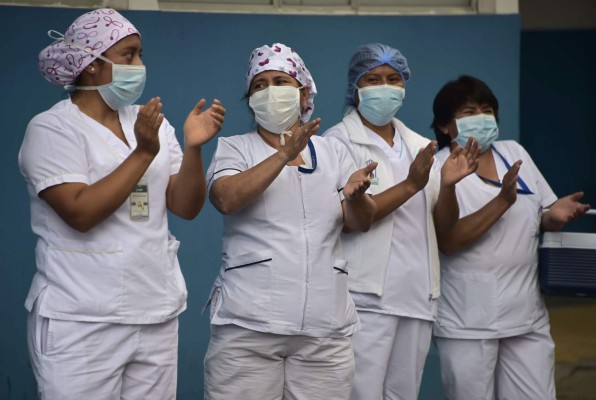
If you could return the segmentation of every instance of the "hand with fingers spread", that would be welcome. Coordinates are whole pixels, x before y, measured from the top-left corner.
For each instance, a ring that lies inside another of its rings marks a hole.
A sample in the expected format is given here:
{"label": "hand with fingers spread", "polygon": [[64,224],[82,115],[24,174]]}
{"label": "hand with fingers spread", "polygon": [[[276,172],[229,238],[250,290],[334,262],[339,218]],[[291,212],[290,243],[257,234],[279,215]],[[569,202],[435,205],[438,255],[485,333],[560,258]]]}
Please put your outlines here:
{"label": "hand with fingers spread", "polygon": [[379,164],[377,162],[373,162],[364,168],[358,170],[351,175],[343,189],[344,196],[346,200],[353,200],[359,197],[364,194],[371,184],[371,174],[377,166]]}
{"label": "hand with fingers spread", "polygon": [[543,231],[559,231],[566,224],[581,217],[590,209],[590,205],[581,203],[580,202],[584,195],[584,192],[577,192],[561,198],[551,205],[548,211],[544,214],[542,222]]}
{"label": "hand with fingers spread", "polygon": [[412,184],[416,192],[423,189],[428,182],[430,173],[433,163],[437,142],[432,140],[424,149],[420,149],[414,160],[410,166],[406,180]]}
{"label": "hand with fingers spread", "polygon": [[316,118],[316,119],[307,123],[302,126],[298,125],[291,131],[291,135],[286,135],[284,141],[285,143],[279,148],[279,152],[286,161],[289,162],[295,159],[298,155],[306,146],[310,137],[314,135],[320,128],[320,118]]}
{"label": "hand with fingers spread", "polygon": [[475,172],[478,167],[478,158],[480,154],[480,147],[475,139],[469,138],[464,149],[458,145],[452,150],[449,156],[446,160],[441,170],[441,181],[443,185],[451,186],[455,184],[465,177]]}
{"label": "hand with fingers spread", "polygon": [[517,198],[517,182],[522,161],[518,160],[512,165],[504,176],[502,182],[502,187],[498,196],[506,201],[510,205],[514,204]]}
{"label": "hand with fingers spread", "polygon": [[163,106],[159,97],[154,97],[148,101],[145,105],[140,107],[134,127],[134,131],[137,142],[137,149],[144,151],[153,156],[154,156],[159,152],[160,146],[158,132],[164,117],[162,110]]}
{"label": "hand with fingers spread", "polygon": [[187,117],[183,127],[185,140],[185,146],[193,147],[202,145],[206,143],[219,132],[224,121],[224,116],[226,111],[222,104],[219,100],[215,99],[209,108],[205,110],[202,109],[206,104],[206,99],[201,99],[193,108]]}

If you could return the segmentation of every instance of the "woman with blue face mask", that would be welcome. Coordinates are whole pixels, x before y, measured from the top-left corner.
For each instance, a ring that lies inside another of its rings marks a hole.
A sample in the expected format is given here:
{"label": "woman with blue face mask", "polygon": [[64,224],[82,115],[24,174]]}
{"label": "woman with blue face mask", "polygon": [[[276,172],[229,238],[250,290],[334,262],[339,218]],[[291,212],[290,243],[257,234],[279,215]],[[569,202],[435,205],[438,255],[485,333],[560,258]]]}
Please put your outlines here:
{"label": "woman with blue face mask", "polygon": [[540,231],[559,231],[566,223],[583,215],[591,206],[579,202],[584,193],[577,193],[558,199],[525,150],[515,141],[498,141],[498,101],[488,86],[482,81],[470,76],[463,76],[448,83],[436,94],[433,105],[434,119],[432,124],[440,149],[436,157],[439,163],[443,163],[462,140],[472,137],[478,140],[481,150],[476,173],[464,178],[455,188],[460,210],[460,219],[448,235],[438,235],[440,254],[442,296],[439,300],[439,311],[433,334],[439,353],[443,386],[448,400],[492,400],[495,395],[500,399],[555,399],[554,372],[554,344],[550,334],[549,318],[538,286],[537,249]]}
{"label": "woman with blue face mask", "polygon": [[32,229],[38,237],[36,249],[37,269],[26,302],[28,311],[28,341],[31,363],[38,385],[39,397],[45,399],[176,399],[178,316],[186,307],[186,289],[176,255],[179,243],[168,231],[167,210],[185,219],[195,218],[204,203],[206,186],[202,170],[201,147],[219,131],[226,111],[217,100],[204,112],[205,100],[201,100],[190,113],[184,125],[184,151],[180,147],[173,129],[163,115],[160,97],[154,97],[142,106],[134,105],[144,89],[146,73],[141,57],[141,35],[129,21],[113,9],[99,9],[84,14],[75,20],[63,35],[49,31],[56,41],[39,53],[39,67],[46,81],[69,90],[69,97],[33,118],[29,124],[19,154],[19,164],[30,194]]}
{"label": "woman with blue face mask", "polygon": [[245,134],[220,138],[207,175],[211,203],[224,215],[223,250],[221,268],[211,293],[211,339],[205,359],[205,399],[214,400],[242,399],[248,400],[279,399],[348,400],[352,384],[354,361],[350,337],[358,328],[358,318],[347,288],[348,267],[337,245],[341,230],[365,231],[369,228],[376,208],[366,191],[370,185],[370,174],[376,163],[357,169],[343,145],[316,136],[320,119],[309,120],[313,112],[316,86],[310,73],[296,52],[285,44],[275,43],[254,49],[250,57],[246,78],[247,98],[257,124],[256,130]]}
{"label": "woman with blue face mask", "polygon": [[350,266],[349,288],[357,308],[362,327],[352,338],[355,353],[356,367],[352,400],[417,399],[423,370],[430,344],[432,327],[437,311],[437,300],[440,295],[438,253],[435,231],[447,230],[459,218],[454,193],[455,184],[475,169],[475,159],[478,153],[475,142],[469,141],[455,151],[441,171],[433,162],[436,144],[413,131],[395,116],[405,99],[410,72],[406,59],[398,50],[383,44],[374,43],[358,47],[348,66],[348,85],[346,95],[346,113],[342,121],[327,131],[323,136],[345,144],[357,166],[378,162],[372,181],[371,189],[377,212],[371,229],[365,233],[344,233],[340,240]]}

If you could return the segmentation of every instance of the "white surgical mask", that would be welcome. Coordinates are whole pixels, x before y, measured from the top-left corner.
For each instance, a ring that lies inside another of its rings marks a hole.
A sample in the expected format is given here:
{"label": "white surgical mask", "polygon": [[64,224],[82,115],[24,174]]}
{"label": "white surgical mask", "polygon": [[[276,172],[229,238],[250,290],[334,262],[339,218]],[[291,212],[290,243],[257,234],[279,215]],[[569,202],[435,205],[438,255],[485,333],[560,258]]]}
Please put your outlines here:
{"label": "white surgical mask", "polygon": [[359,99],[358,110],[365,119],[376,126],[383,126],[389,123],[393,118],[401,106],[405,95],[405,89],[397,85],[377,85],[358,88],[358,93]]}
{"label": "white surgical mask", "polygon": [[263,128],[272,133],[281,134],[288,129],[297,121],[300,116],[300,95],[299,88],[291,86],[270,86],[265,89],[256,92],[251,95],[249,100],[249,104],[255,115],[256,122]]}
{"label": "white surgical mask", "polygon": [[479,114],[461,118],[455,120],[458,132],[458,136],[453,140],[462,147],[465,147],[469,138],[472,137],[477,140],[482,152],[486,151],[494,141],[498,138],[499,134],[498,126],[494,115],[486,114]]}
{"label": "white surgical mask", "polygon": [[67,87],[67,89],[74,88],[81,90],[97,90],[103,99],[110,108],[114,110],[134,104],[139,99],[143,92],[146,80],[146,69],[144,65],[132,65],[116,64],[105,57],[98,55],[101,59],[112,64],[112,82],[104,85],[96,86],[74,86]]}

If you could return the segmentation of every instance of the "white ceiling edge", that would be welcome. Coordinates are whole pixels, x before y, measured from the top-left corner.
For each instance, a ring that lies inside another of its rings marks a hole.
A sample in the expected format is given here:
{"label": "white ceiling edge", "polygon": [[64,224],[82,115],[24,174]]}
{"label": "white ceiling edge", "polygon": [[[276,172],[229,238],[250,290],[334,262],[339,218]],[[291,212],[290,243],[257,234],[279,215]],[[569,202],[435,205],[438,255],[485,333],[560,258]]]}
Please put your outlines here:
{"label": "white ceiling edge", "polygon": [[337,15],[447,15],[470,14],[514,14],[519,13],[518,0],[472,0],[473,7],[401,7],[397,8],[385,7],[359,7],[355,9],[349,6],[342,7],[334,6],[286,6],[282,7],[274,6],[253,6],[233,4],[223,4],[223,1],[218,4],[204,4],[183,2],[175,3],[166,3],[155,0],[58,0],[51,2],[44,0],[22,0],[4,1],[0,0],[0,5],[47,7],[82,8],[92,8],[107,7],[122,10],[144,10],[194,12],[227,13],[237,13],[296,14]]}

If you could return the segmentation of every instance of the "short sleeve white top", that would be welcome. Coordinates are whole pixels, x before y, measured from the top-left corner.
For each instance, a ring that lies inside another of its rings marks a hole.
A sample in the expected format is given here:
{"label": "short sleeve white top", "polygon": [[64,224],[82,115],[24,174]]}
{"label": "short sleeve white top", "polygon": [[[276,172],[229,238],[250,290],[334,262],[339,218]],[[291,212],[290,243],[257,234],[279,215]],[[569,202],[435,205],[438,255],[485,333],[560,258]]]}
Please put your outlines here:
{"label": "short sleeve white top", "polygon": [[[537,253],[542,208],[554,203],[557,198],[525,150],[515,141],[497,141],[494,146],[510,165],[519,159],[523,161],[519,175],[533,194],[518,194],[516,202],[509,209],[486,233],[467,248],[451,256],[441,254],[441,283],[442,295],[439,301],[438,316],[434,332],[435,336],[468,339],[489,339],[523,334],[539,328],[548,322],[548,315],[538,286]],[[485,183],[475,174],[471,174],[455,186],[460,209],[460,217],[464,217],[479,210],[499,193],[500,188]],[[493,152],[499,180],[506,174],[507,168],[499,156]],[[437,155],[438,162],[443,163],[449,153],[448,149],[442,149]]]}
{"label": "short sleeve white top", "polygon": [[[279,334],[321,337],[340,337],[352,334],[357,328],[357,315],[347,288],[347,262],[339,257],[338,240],[343,225],[342,190],[349,177],[356,169],[343,145],[315,136],[310,139],[307,149],[302,155],[307,164],[300,167],[286,166],[257,200],[238,212],[224,216],[222,266],[213,288],[211,324],[233,324],[257,331]],[[219,138],[217,148],[207,174],[209,185],[220,176],[236,174],[248,170],[274,154],[276,150],[267,145],[255,131],[244,135]]]}
{"label": "short sleeve white top", "polygon": [[169,320],[185,309],[187,292],[176,256],[179,243],[168,231],[165,195],[170,176],[177,173],[181,165],[182,153],[173,129],[165,119],[159,130],[160,150],[143,177],[148,182],[149,206],[149,217],[143,220],[132,220],[130,213],[130,202],[126,201],[116,212],[84,234],[71,228],[38,194],[50,186],[76,182],[93,184],[112,172],[127,158],[136,146],[134,127],[139,106],[130,106],[119,110],[119,119],[130,148],[105,127],[81,112],[68,98],[33,118],[29,124],[19,154],[19,166],[26,181],[31,203],[31,223],[33,232],[38,236],[36,251],[37,270],[26,303],[29,311],[43,288],[48,289],[40,308],[40,315],[50,318],[69,320],[120,323],[156,323]]}

